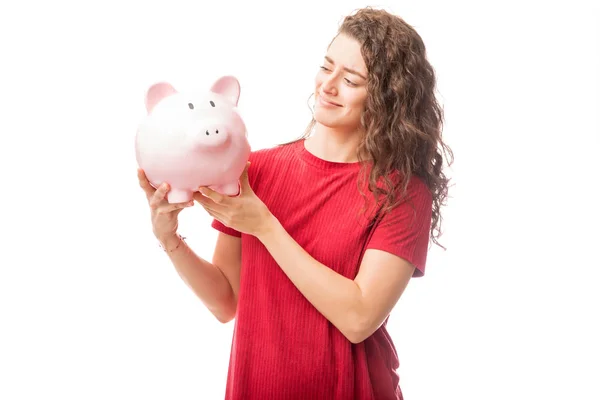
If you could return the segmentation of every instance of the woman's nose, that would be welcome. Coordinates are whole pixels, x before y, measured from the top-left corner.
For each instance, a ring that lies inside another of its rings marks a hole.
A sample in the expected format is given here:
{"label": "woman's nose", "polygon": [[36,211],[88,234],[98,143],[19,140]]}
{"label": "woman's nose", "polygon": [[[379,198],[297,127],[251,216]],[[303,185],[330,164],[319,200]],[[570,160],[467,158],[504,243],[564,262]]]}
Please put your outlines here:
{"label": "woman's nose", "polygon": [[336,79],[335,76],[331,75],[324,81],[322,85],[323,89],[324,92],[331,95],[337,95]]}

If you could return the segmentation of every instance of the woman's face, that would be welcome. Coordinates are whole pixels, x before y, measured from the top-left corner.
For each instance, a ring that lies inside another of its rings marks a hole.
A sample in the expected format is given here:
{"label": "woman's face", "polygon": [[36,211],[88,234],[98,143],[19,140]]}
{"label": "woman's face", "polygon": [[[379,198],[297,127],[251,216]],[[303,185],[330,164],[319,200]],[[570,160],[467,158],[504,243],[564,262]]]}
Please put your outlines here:
{"label": "woman's face", "polygon": [[324,63],[315,79],[315,100],[314,117],[317,122],[330,128],[348,131],[361,130],[360,121],[367,96],[367,69],[361,53],[360,43],[347,35],[340,34],[333,40],[326,54]]}

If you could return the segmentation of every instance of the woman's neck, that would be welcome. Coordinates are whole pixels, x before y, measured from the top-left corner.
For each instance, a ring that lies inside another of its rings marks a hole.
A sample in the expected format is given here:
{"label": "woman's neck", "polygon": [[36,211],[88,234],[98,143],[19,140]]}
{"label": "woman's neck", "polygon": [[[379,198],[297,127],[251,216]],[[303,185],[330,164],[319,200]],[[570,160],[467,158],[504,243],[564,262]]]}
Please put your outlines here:
{"label": "woman's neck", "polygon": [[327,161],[343,163],[347,163],[358,162],[357,150],[361,140],[361,136],[360,132],[344,132],[316,123],[313,132],[310,137],[305,140],[305,148],[311,153],[317,157]]}

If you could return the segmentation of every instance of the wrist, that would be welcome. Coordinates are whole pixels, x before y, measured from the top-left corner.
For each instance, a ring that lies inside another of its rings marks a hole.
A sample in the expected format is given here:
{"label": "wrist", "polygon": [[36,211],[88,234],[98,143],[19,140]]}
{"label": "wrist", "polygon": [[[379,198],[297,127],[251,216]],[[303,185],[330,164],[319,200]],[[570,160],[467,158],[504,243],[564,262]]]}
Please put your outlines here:
{"label": "wrist", "polygon": [[278,219],[273,215],[269,213],[269,217],[265,221],[263,226],[255,235],[263,244],[267,240],[274,235],[276,235],[281,225]]}
{"label": "wrist", "polygon": [[165,252],[169,253],[175,251],[181,244],[181,242],[185,239],[177,233],[173,233],[171,234],[158,237],[157,238],[160,246]]}

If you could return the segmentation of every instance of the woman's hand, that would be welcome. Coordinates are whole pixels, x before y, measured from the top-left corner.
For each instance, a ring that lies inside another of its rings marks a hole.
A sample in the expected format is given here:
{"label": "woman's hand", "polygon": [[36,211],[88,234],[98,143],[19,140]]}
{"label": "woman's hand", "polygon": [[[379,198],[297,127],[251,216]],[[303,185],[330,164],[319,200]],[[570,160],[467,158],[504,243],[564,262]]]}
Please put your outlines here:
{"label": "woman's hand", "polygon": [[178,223],[178,215],[183,209],[194,205],[193,201],[185,203],[179,203],[169,204],[165,197],[170,189],[168,184],[164,183],[157,189],[151,186],[143,170],[138,168],[138,175],[139,183],[146,195],[151,211],[151,217],[153,233],[161,243],[169,238],[177,235]]}
{"label": "woman's hand", "polygon": [[248,162],[240,178],[240,194],[235,197],[221,194],[206,187],[200,187],[198,192],[194,192],[194,199],[199,202],[210,215],[228,227],[243,233],[253,235],[258,237],[269,230],[274,217],[265,205],[252,190],[248,181],[248,168],[251,163]]}

